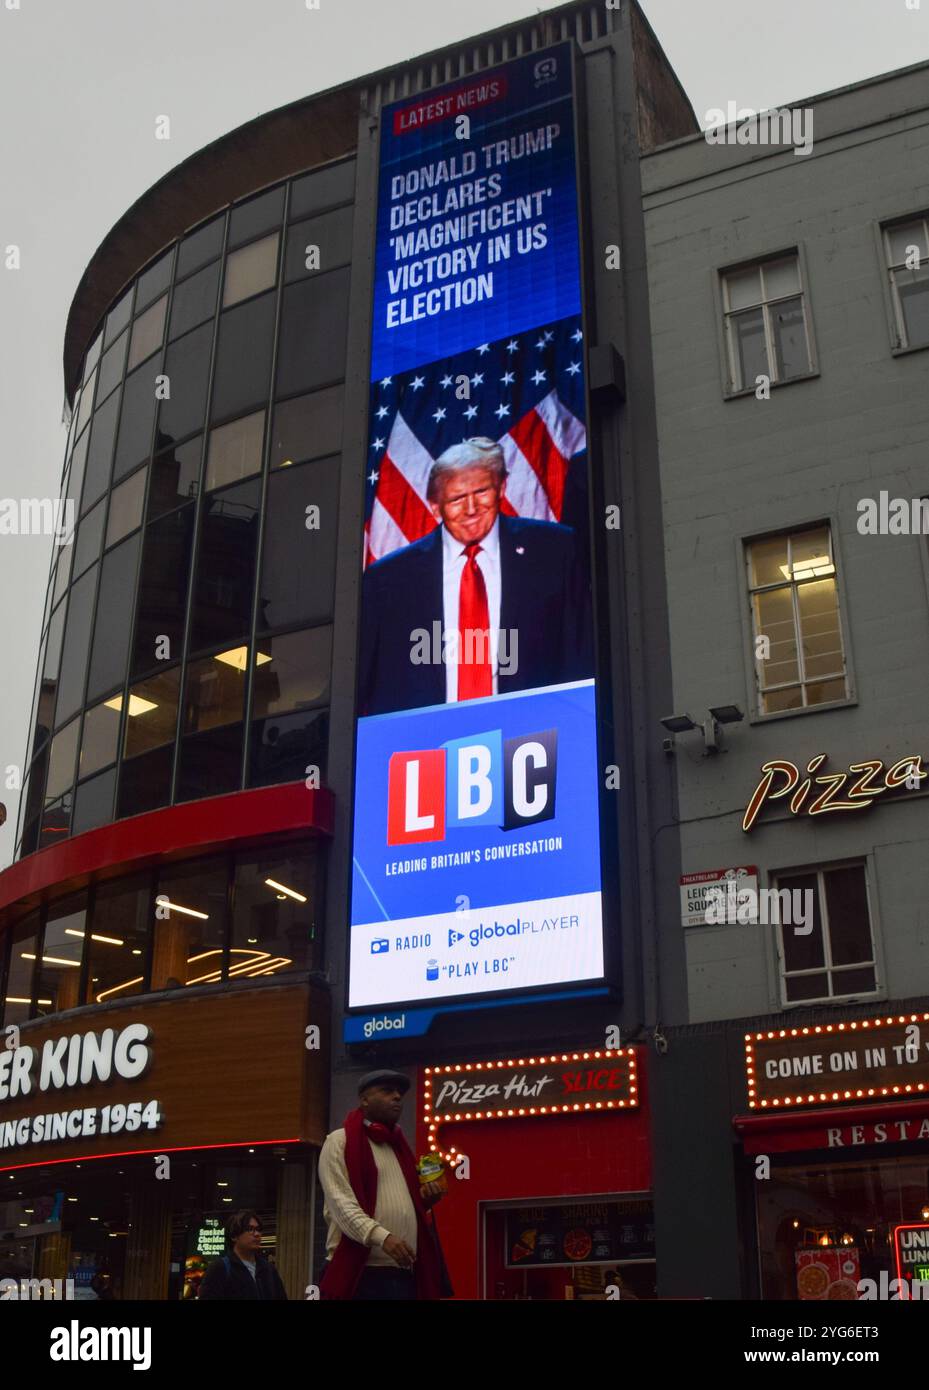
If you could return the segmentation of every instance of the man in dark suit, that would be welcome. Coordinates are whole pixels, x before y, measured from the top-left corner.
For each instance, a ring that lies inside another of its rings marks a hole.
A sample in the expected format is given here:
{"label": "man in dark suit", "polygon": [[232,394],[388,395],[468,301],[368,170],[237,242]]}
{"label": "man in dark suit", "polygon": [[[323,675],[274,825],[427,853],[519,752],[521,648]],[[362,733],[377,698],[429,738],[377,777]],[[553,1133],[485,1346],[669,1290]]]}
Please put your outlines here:
{"label": "man in dark suit", "polygon": [[507,516],[500,511],[506,488],[506,465],[500,445],[488,438],[473,438],[450,448],[432,466],[427,485],[427,502],[439,525],[429,535],[373,564],[364,575],[359,714],[372,715],[558,684],[592,676],[589,591],[578,560],[573,530],[559,524]]}

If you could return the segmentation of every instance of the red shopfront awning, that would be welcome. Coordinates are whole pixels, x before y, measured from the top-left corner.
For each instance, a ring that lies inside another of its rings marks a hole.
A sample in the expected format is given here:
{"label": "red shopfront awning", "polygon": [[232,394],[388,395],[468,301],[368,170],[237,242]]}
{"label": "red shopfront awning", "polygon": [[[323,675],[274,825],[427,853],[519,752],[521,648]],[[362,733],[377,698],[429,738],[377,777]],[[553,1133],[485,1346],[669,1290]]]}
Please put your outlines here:
{"label": "red shopfront awning", "polygon": [[864,1146],[924,1142],[929,1148],[929,1097],[915,1100],[881,1102],[784,1112],[763,1111],[733,1117],[733,1127],[741,1139],[745,1155],[767,1154],[809,1150],[825,1151],[837,1155],[847,1155]]}

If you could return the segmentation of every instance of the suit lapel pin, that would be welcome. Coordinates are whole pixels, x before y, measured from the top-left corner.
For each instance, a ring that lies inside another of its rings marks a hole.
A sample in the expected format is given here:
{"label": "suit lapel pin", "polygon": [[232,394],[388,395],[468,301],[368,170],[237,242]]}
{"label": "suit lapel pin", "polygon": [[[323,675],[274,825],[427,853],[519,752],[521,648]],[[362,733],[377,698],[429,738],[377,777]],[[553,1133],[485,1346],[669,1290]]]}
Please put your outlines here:
{"label": "suit lapel pin", "polygon": [[516,546],[515,553],[518,555],[524,555],[525,551],[524,547],[520,546]]}

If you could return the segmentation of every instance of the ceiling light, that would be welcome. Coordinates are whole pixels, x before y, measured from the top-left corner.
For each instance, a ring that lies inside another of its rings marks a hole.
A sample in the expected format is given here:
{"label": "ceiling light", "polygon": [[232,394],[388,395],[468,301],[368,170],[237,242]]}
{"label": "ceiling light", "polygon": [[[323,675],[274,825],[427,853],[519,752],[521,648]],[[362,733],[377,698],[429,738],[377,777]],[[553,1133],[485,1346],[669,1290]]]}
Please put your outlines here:
{"label": "ceiling light", "polygon": [[835,567],[830,557],[826,555],[800,561],[793,565],[779,565],[780,572],[788,579],[803,580],[815,577],[825,577],[835,574]]}
{"label": "ceiling light", "polygon": [[[231,666],[240,671],[246,671],[248,660],[248,649],[245,645],[215,655],[213,659]],[[266,664],[273,659],[264,653],[258,651],[255,659],[258,666]]]}
{"label": "ceiling light", "polygon": [[292,898],[297,901],[304,903],[307,901],[307,897],[294,890],[287,887],[271,878],[265,878],[265,884],[274,889],[279,893]]}
{"label": "ceiling light", "polygon": [[[128,704],[128,717],[135,717],[158,708],[157,703],[145,699],[140,696],[130,693]],[[118,695],[103,703],[108,707],[118,711],[122,709],[122,696]]]}
{"label": "ceiling light", "polygon": [[[122,946],[126,943],[122,939],[94,933],[91,933],[91,940],[102,943],[111,944]],[[64,933],[82,938],[87,934],[83,930],[71,928],[66,928]]]}
{"label": "ceiling light", "polygon": [[209,915],[203,912],[183,906],[173,902],[164,895],[160,895],[156,900],[157,906],[166,907],[173,911],[185,914],[203,920],[209,920]]}
{"label": "ceiling light", "polygon": [[96,998],[97,1003],[101,1003],[107,998],[115,994],[136,984],[142,983],[144,977],[136,977],[136,978],[126,981],[112,988],[99,993]]}
{"label": "ceiling light", "polygon": [[[80,962],[68,959],[42,955],[42,962],[57,965],[79,967]],[[27,953],[21,953],[21,958],[34,961],[36,958],[35,954]]]}

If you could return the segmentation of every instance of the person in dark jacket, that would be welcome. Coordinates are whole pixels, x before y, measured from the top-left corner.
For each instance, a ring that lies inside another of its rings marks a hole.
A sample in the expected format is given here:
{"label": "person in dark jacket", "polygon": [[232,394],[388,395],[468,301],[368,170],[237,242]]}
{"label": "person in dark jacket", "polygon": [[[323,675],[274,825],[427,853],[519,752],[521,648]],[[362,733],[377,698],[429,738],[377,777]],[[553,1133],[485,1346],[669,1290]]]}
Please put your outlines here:
{"label": "person in dark jacket", "polygon": [[254,1210],[244,1210],[233,1214],[227,1225],[227,1237],[231,1247],[230,1252],[213,1262],[202,1279],[198,1300],[230,1301],[251,1299],[286,1301],[287,1295],[278,1271],[260,1251],[262,1226]]}

